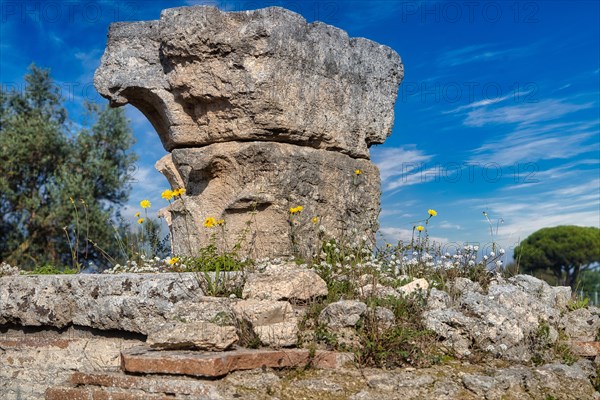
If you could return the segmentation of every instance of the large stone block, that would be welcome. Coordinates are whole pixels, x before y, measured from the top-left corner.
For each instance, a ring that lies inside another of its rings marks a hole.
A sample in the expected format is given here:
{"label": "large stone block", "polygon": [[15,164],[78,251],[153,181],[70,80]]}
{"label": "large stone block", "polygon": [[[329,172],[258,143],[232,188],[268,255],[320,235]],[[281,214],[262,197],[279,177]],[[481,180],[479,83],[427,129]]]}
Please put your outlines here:
{"label": "large stone block", "polygon": [[95,87],[114,105],[132,104],[143,112],[153,124],[167,150],[185,147],[198,147],[218,142],[253,140],[293,143],[316,148],[338,151],[355,157],[368,158],[370,144],[383,143],[391,132],[397,91],[404,74],[402,62],[398,54],[390,48],[363,38],[350,38],[345,31],[319,22],[309,23],[300,15],[278,7],[239,12],[223,12],[214,7],[200,6],[174,8],[163,10],[159,21],[152,21],[111,24],[106,50],[95,76]]}
{"label": "large stone block", "polygon": [[189,322],[210,321],[219,315],[226,316],[231,312],[226,299],[217,299],[203,296],[198,277],[192,273],[163,273],[165,274],[71,275],[49,275],[0,277],[0,326],[14,324],[25,326],[49,326],[62,328],[74,325],[105,330],[119,330],[147,334],[160,324],[185,318]]}
{"label": "large stone block", "polygon": [[[355,229],[359,237],[364,236],[373,244],[380,204],[380,181],[378,168],[371,162],[363,159],[355,159],[343,154],[282,143],[250,142],[227,142],[198,148],[175,149],[172,154],[173,160],[187,189],[186,196],[169,206],[172,222],[171,230],[176,254],[194,254],[199,247],[214,240],[219,244],[226,242],[230,247],[238,241],[251,257],[284,256],[296,254],[311,255],[319,250],[320,243],[319,235],[339,238]],[[205,219],[210,217],[224,221],[224,236],[218,227],[204,228]],[[302,212],[291,215],[290,208],[303,206]],[[359,168],[361,175],[354,173]]]}

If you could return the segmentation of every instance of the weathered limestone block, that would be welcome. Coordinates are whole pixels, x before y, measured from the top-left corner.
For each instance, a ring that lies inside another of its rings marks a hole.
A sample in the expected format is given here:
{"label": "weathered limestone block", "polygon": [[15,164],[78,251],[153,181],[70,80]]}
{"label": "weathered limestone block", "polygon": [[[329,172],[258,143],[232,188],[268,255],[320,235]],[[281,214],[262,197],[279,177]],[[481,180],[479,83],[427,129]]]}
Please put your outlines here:
{"label": "weathered limestone block", "polygon": [[249,140],[284,142],[337,151],[356,157],[368,158],[370,144],[383,143],[392,130],[393,110],[398,88],[404,74],[401,59],[393,49],[363,38],[351,38],[342,30],[319,22],[309,23],[299,14],[277,7],[241,12],[223,12],[214,7],[200,6],[174,8],[163,10],[159,21],[111,24],[106,50],[95,76],[95,87],[116,106],[130,103],[142,111],[154,125],[167,151],[184,147],[198,147],[218,142]]}
{"label": "weathered limestone block", "polygon": [[[251,257],[284,256],[298,254],[312,255],[321,245],[319,235],[324,234],[331,237],[341,237],[356,229],[359,237],[364,235],[373,242],[379,210],[380,177],[377,167],[368,160],[352,158],[343,154],[282,143],[252,142],[230,142],[215,144],[199,148],[175,149],[172,154],[173,162],[178,170],[187,190],[185,197],[174,202],[169,208],[172,220],[171,230],[176,254],[192,254],[215,235],[219,245],[223,237],[219,228],[204,228],[203,223],[209,217],[225,221],[225,236],[230,246],[241,240],[242,248],[249,251]],[[303,206],[302,212],[290,215],[290,207]],[[360,175],[354,174],[357,169],[361,171]]]}
{"label": "weathered limestone block", "polygon": [[263,300],[285,300],[305,302],[328,294],[327,284],[315,271],[304,268],[300,268],[294,264],[286,264],[273,267],[264,272],[258,272],[249,275],[243,289],[242,297]]}
{"label": "weathered limestone block", "polygon": [[336,328],[351,327],[355,326],[363,315],[367,310],[367,305],[362,302],[354,300],[340,300],[326,306],[321,312],[318,319],[319,323],[326,325],[330,328]]}
{"label": "weathered limestone block", "polygon": [[227,313],[227,307],[216,301],[202,301],[202,292],[197,277],[193,274],[172,274],[65,275],[15,276],[0,277],[0,325],[15,324],[26,326],[51,326],[61,328],[71,325],[76,325],[105,330],[115,329],[146,334],[158,324],[184,317],[208,320],[218,315]]}
{"label": "weathered limestone block", "polygon": [[298,340],[298,326],[299,320],[289,302],[285,301],[278,301],[249,299],[240,301],[234,304],[233,308],[239,320],[249,325],[253,331],[263,344],[275,347],[284,347],[296,345]]}
{"label": "weathered limestone block", "polygon": [[437,333],[445,345],[453,348],[458,355],[469,355],[473,349],[482,350],[507,360],[529,362],[533,356],[531,340],[537,336],[541,324],[548,325],[548,336],[545,340],[553,344],[558,338],[557,327],[563,329],[566,334],[576,339],[594,340],[594,334],[599,329],[600,323],[591,311],[584,309],[561,316],[565,311],[564,297],[570,288],[551,287],[546,283],[532,276],[518,275],[507,280],[499,279],[492,283],[485,294],[480,286],[465,278],[450,285],[451,290],[456,291],[459,295],[455,302],[450,302],[450,297],[439,291],[432,292],[428,310],[423,313],[422,318],[427,328]]}
{"label": "weathered limestone block", "polygon": [[427,290],[429,287],[429,283],[424,278],[420,278],[414,280],[411,282],[396,289],[401,295],[407,296],[418,294],[427,295]]}
{"label": "weathered limestone block", "polygon": [[239,340],[236,330],[233,326],[221,326],[208,322],[201,321],[188,323],[178,322],[173,322],[162,324],[156,329],[149,332],[146,343],[153,348],[162,349],[194,349],[212,351],[223,351],[229,348]]}

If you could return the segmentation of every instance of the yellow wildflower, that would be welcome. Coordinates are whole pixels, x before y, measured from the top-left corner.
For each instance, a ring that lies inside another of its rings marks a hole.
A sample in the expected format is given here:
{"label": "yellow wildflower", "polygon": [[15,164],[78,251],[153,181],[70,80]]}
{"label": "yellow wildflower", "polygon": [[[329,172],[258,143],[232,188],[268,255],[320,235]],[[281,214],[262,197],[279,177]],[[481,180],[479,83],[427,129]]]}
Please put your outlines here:
{"label": "yellow wildflower", "polygon": [[142,224],[145,220],[144,218],[139,218],[137,222],[138,224]]}
{"label": "yellow wildflower", "polygon": [[213,228],[217,223],[217,221],[212,217],[207,217],[204,222],[204,227],[209,228]]}
{"label": "yellow wildflower", "polygon": [[151,207],[151,204],[149,200],[145,199],[140,202],[140,206],[144,209]]}
{"label": "yellow wildflower", "polygon": [[179,260],[179,257],[173,257],[169,260],[169,264],[172,265],[176,264]]}
{"label": "yellow wildflower", "polygon": [[291,208],[289,209],[291,210],[289,210],[291,214],[293,214],[297,213],[302,212],[303,208],[303,206],[299,205],[299,206]]}
{"label": "yellow wildflower", "polygon": [[388,247],[392,247],[392,244],[388,243],[385,245]]}
{"label": "yellow wildflower", "polygon": [[218,220],[216,221],[216,225],[221,226],[225,224],[225,220],[223,219]]}
{"label": "yellow wildflower", "polygon": [[320,219],[316,216],[312,218],[312,222],[313,224],[317,224],[319,220]]}
{"label": "yellow wildflower", "polygon": [[357,175],[361,175],[362,173],[363,172],[359,169],[357,169],[353,172]]}
{"label": "yellow wildflower", "polygon": [[429,208],[428,213],[431,217],[437,216],[437,212],[435,210],[431,209],[430,210]]}
{"label": "yellow wildflower", "polygon": [[168,189],[164,191],[163,191],[161,195],[161,197],[168,201],[169,200],[171,200],[175,194],[174,192]]}
{"label": "yellow wildflower", "polygon": [[141,212],[138,212],[133,215],[137,218],[139,218],[141,214],[139,213]]}
{"label": "yellow wildflower", "polygon": [[424,227],[420,225],[415,228],[420,232],[424,230]]}
{"label": "yellow wildflower", "polygon": [[179,196],[183,195],[186,191],[185,188],[181,188],[174,190],[173,193],[174,196]]}

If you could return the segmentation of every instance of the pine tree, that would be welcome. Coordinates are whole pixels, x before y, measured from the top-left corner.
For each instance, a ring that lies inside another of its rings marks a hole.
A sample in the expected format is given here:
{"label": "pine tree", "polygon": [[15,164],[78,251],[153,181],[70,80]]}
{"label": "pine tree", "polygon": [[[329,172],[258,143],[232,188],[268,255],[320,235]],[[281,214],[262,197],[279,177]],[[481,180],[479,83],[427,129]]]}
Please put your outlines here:
{"label": "pine tree", "polygon": [[132,132],[122,109],[101,108],[94,104],[86,104],[91,126],[73,133],[58,89],[54,84],[49,72],[32,65],[25,79],[27,85],[23,93],[0,91],[0,241],[0,259],[26,268],[45,264],[78,266],[84,261],[92,261],[99,265],[107,265],[107,259],[118,256],[119,250],[113,235],[118,228],[119,209],[127,200],[130,189],[128,172],[137,158],[129,149],[133,143]]}

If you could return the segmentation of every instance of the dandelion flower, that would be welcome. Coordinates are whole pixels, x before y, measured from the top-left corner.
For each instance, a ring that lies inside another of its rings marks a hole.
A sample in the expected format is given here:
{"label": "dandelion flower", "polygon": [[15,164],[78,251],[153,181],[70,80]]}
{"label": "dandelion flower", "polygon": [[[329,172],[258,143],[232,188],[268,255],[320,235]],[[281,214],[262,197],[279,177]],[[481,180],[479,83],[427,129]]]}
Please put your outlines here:
{"label": "dandelion flower", "polygon": [[151,204],[149,200],[145,199],[140,202],[140,206],[144,209],[150,208],[151,206]]}
{"label": "dandelion flower", "polygon": [[146,218],[139,218],[137,222],[139,224],[140,224],[144,223],[145,219]]}
{"label": "dandelion flower", "polygon": [[415,228],[420,232],[424,230],[424,227],[420,225]]}
{"label": "dandelion flower", "polygon": [[428,213],[431,217],[437,216],[437,212],[435,210],[431,209],[430,210],[429,208]]}
{"label": "dandelion flower", "polygon": [[355,175],[361,175],[362,173],[363,172],[359,169],[357,169],[354,171]]}
{"label": "dandelion flower", "polygon": [[217,223],[217,221],[212,217],[207,217],[204,222],[204,227],[209,228],[213,228]]}
{"label": "dandelion flower", "polygon": [[312,221],[313,224],[317,224],[319,220],[320,219],[316,216],[314,217],[313,217],[311,221]]}
{"label": "dandelion flower", "polygon": [[225,224],[225,220],[223,219],[218,220],[216,221],[216,225],[221,226]]}
{"label": "dandelion flower", "polygon": [[179,257],[173,257],[169,260],[169,264],[172,265],[176,264],[179,260]]}
{"label": "dandelion flower", "polygon": [[291,208],[289,209],[291,210],[289,210],[291,214],[293,214],[297,213],[302,212],[303,208],[303,206],[299,205],[299,206]]}
{"label": "dandelion flower", "polygon": [[186,190],[185,188],[180,188],[173,191],[173,196],[180,196],[184,194],[185,194]]}
{"label": "dandelion flower", "polygon": [[168,189],[164,191],[163,191],[161,195],[161,197],[165,199],[166,200],[171,200],[175,194],[176,193]]}
{"label": "dandelion flower", "polygon": [[137,218],[139,218],[141,214],[139,213],[141,212],[138,212],[133,215]]}

